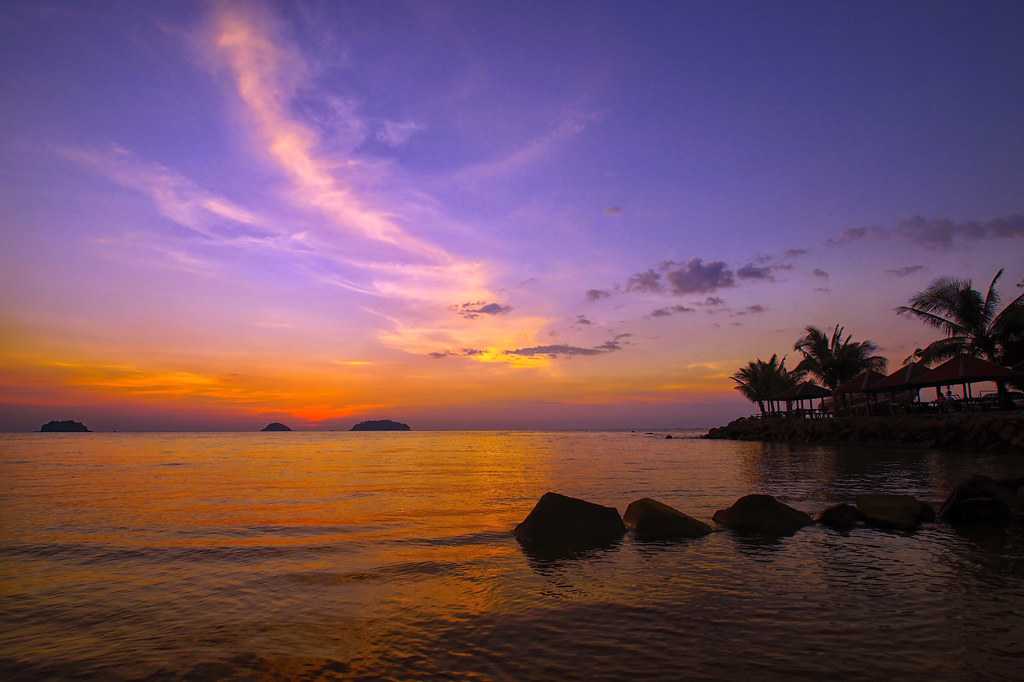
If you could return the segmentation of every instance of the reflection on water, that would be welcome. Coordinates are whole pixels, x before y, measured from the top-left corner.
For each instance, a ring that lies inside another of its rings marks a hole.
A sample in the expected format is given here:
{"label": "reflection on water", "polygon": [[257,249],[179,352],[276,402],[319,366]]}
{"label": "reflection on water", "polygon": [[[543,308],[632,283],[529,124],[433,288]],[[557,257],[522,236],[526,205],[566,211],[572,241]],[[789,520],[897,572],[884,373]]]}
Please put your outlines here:
{"label": "reflection on water", "polygon": [[256,677],[329,679],[350,677],[551,679],[841,677],[1015,678],[1024,663],[1024,540],[1020,531],[956,530],[935,524],[910,535],[860,529],[844,534],[814,527],[777,541],[717,532],[701,539],[664,543],[623,542],[569,557],[526,554],[509,533],[545,491],[555,490],[619,508],[640,497],[653,496],[704,520],[745,493],[766,492],[809,512],[872,491],[907,492],[937,504],[955,482],[975,472],[1003,476],[1024,474],[1022,459],[877,449],[805,447],[589,433],[289,433],[264,434],[40,434],[0,437],[0,674],[6,679],[43,677],[250,679]]}

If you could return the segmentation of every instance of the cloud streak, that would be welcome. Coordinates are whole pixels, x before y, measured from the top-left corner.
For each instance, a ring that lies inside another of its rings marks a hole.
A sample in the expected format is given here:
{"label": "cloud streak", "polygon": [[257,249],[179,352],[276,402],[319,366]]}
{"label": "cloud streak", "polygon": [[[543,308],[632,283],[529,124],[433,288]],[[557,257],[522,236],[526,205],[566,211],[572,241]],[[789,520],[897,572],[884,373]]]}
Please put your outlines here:
{"label": "cloud streak", "polygon": [[265,232],[268,225],[265,219],[224,197],[208,192],[190,180],[161,164],[142,161],[129,151],[115,145],[106,150],[75,148],[61,149],[62,156],[111,180],[119,185],[148,196],[162,216],[173,222],[211,239],[219,239],[229,234],[228,228],[249,228],[254,232]]}
{"label": "cloud streak", "polygon": [[558,344],[527,347],[504,351],[509,355],[524,357],[544,357],[553,359],[559,357],[592,356],[615,352],[621,350],[625,344],[623,340],[633,335],[627,333],[617,335],[611,339],[599,345],[588,347],[584,347],[565,344]]}
{"label": "cloud streak", "polygon": [[240,5],[221,5],[214,15],[212,43],[215,52],[226,65],[248,116],[254,123],[267,154],[291,180],[297,203],[317,209],[342,231],[393,246],[404,252],[438,262],[449,262],[454,260],[444,249],[413,236],[404,229],[392,213],[372,206],[338,176],[337,170],[359,166],[352,157],[331,158],[319,153],[322,141],[317,131],[291,114],[292,103],[308,84],[312,74],[312,68],[297,50],[279,38],[279,32],[272,18]]}
{"label": "cloud streak", "polygon": [[488,303],[484,301],[478,301],[459,304],[450,308],[465,319],[476,319],[483,315],[490,316],[507,314],[513,310],[511,306],[501,304],[494,302]]}
{"label": "cloud streak", "polygon": [[682,305],[674,305],[672,306],[659,308],[654,310],[650,313],[650,317],[666,317],[681,313],[685,313],[696,312],[694,308],[687,307]]}
{"label": "cloud streak", "polygon": [[926,269],[924,265],[910,265],[886,270],[887,274],[897,277],[906,277]]}
{"label": "cloud streak", "polygon": [[831,246],[837,246],[872,239],[880,240],[896,238],[905,240],[932,250],[948,250],[958,243],[1002,239],[1015,239],[1024,238],[1024,214],[1013,214],[984,221],[956,221],[946,218],[927,218],[920,216],[914,216],[900,221],[892,228],[870,227],[848,228],[835,237],[828,239],[826,243]]}

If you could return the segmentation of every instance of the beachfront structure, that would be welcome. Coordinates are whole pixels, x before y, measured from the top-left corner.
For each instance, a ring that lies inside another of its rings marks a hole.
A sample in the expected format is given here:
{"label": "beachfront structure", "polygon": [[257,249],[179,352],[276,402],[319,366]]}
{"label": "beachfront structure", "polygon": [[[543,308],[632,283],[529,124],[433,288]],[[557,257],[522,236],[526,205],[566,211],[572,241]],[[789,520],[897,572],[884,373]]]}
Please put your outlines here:
{"label": "beachfront structure", "polygon": [[[822,416],[825,412],[824,399],[832,396],[832,391],[806,380],[798,384],[791,389],[775,397],[774,400],[786,403],[786,413],[811,417]],[[813,407],[815,399],[821,401],[817,410]]]}
{"label": "beachfront structure", "polygon": [[[901,405],[912,405],[920,402],[920,390],[927,388],[936,388],[934,407],[944,407],[953,387],[958,387],[962,394],[955,399],[962,405],[979,403],[973,392],[973,383],[992,382],[997,385],[998,401],[985,400],[984,405],[991,407],[1011,407],[1006,385],[1017,377],[1014,371],[983,359],[967,355],[957,355],[936,367],[928,368],[922,363],[909,363],[885,377],[873,372],[865,372],[837,389],[837,407],[861,409],[868,414],[878,413],[881,407],[888,411]],[[853,395],[863,395],[861,400],[850,400]]]}

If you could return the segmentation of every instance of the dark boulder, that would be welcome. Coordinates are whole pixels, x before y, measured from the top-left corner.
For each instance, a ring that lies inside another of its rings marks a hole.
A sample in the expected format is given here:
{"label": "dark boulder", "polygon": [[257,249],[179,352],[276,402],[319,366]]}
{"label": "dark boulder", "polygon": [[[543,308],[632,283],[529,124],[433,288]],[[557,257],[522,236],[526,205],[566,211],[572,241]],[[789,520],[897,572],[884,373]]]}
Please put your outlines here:
{"label": "dark boulder", "polygon": [[387,419],[381,420],[372,420],[360,422],[352,427],[350,431],[410,431],[412,427],[403,423]]}
{"label": "dark boulder", "polygon": [[643,498],[629,504],[623,518],[626,526],[632,530],[639,539],[652,540],[678,538],[697,538],[711,533],[713,529],[707,524],[658,501],[648,498]]}
{"label": "dark boulder", "polygon": [[819,516],[817,522],[828,527],[839,530],[848,530],[857,526],[863,519],[862,515],[856,507],[848,504],[838,504],[825,509]]}
{"label": "dark boulder", "polygon": [[565,550],[583,549],[611,544],[620,539],[626,531],[623,521],[616,509],[548,491],[543,495],[529,514],[514,530],[515,537],[524,545]]}
{"label": "dark boulder", "polygon": [[40,427],[40,432],[91,432],[83,423],[72,420],[64,420],[62,421],[50,421]]}
{"label": "dark boulder", "polygon": [[282,432],[291,431],[290,427],[284,424],[277,422],[273,422],[266,425],[261,431],[266,432]]}
{"label": "dark boulder", "polygon": [[944,521],[954,524],[990,523],[1002,524],[1012,520],[1014,509],[1020,502],[1017,498],[1018,482],[1014,480],[998,481],[986,476],[978,475],[958,484],[944,502],[940,510],[939,517]]}
{"label": "dark boulder", "polygon": [[935,520],[935,513],[931,506],[908,495],[872,494],[857,496],[856,502],[857,507],[867,524],[875,527],[902,530],[914,530],[923,522],[930,522]]}
{"label": "dark boulder", "polygon": [[756,494],[742,497],[728,509],[720,510],[715,513],[713,518],[715,522],[738,532],[779,536],[792,534],[805,526],[813,524],[813,519],[807,514],[782,503],[771,496]]}

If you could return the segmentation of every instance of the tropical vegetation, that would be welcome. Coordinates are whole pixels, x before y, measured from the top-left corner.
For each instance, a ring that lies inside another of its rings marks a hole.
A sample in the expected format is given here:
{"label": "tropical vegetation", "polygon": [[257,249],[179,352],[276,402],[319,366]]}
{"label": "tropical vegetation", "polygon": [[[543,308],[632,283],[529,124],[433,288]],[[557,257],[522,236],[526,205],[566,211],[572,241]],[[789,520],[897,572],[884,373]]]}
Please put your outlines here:
{"label": "tropical vegetation", "polygon": [[972,281],[945,277],[936,280],[926,289],[914,295],[908,305],[897,308],[898,314],[909,315],[944,332],[944,337],[915,352],[904,362],[917,361],[932,364],[963,354],[979,357],[1004,366],[1013,366],[1024,361],[1024,294],[1018,295],[999,312],[1000,295],[996,285],[1004,272],[1001,268],[993,278],[985,294],[973,288]]}
{"label": "tropical vegetation", "polygon": [[852,379],[865,370],[884,372],[887,362],[885,358],[877,355],[878,346],[870,340],[856,341],[848,334],[844,337],[844,327],[837,324],[830,335],[817,327],[809,326],[805,329],[805,335],[795,342],[794,350],[800,352],[803,358],[796,368],[797,372],[810,374],[831,390]]}
{"label": "tropical vegetation", "polygon": [[757,404],[762,415],[774,411],[774,398],[784,392],[796,386],[802,376],[801,372],[788,370],[785,366],[785,356],[780,360],[777,354],[773,354],[768,362],[764,361],[759,358],[750,362],[730,377],[737,384],[735,388],[741,392],[747,399]]}

